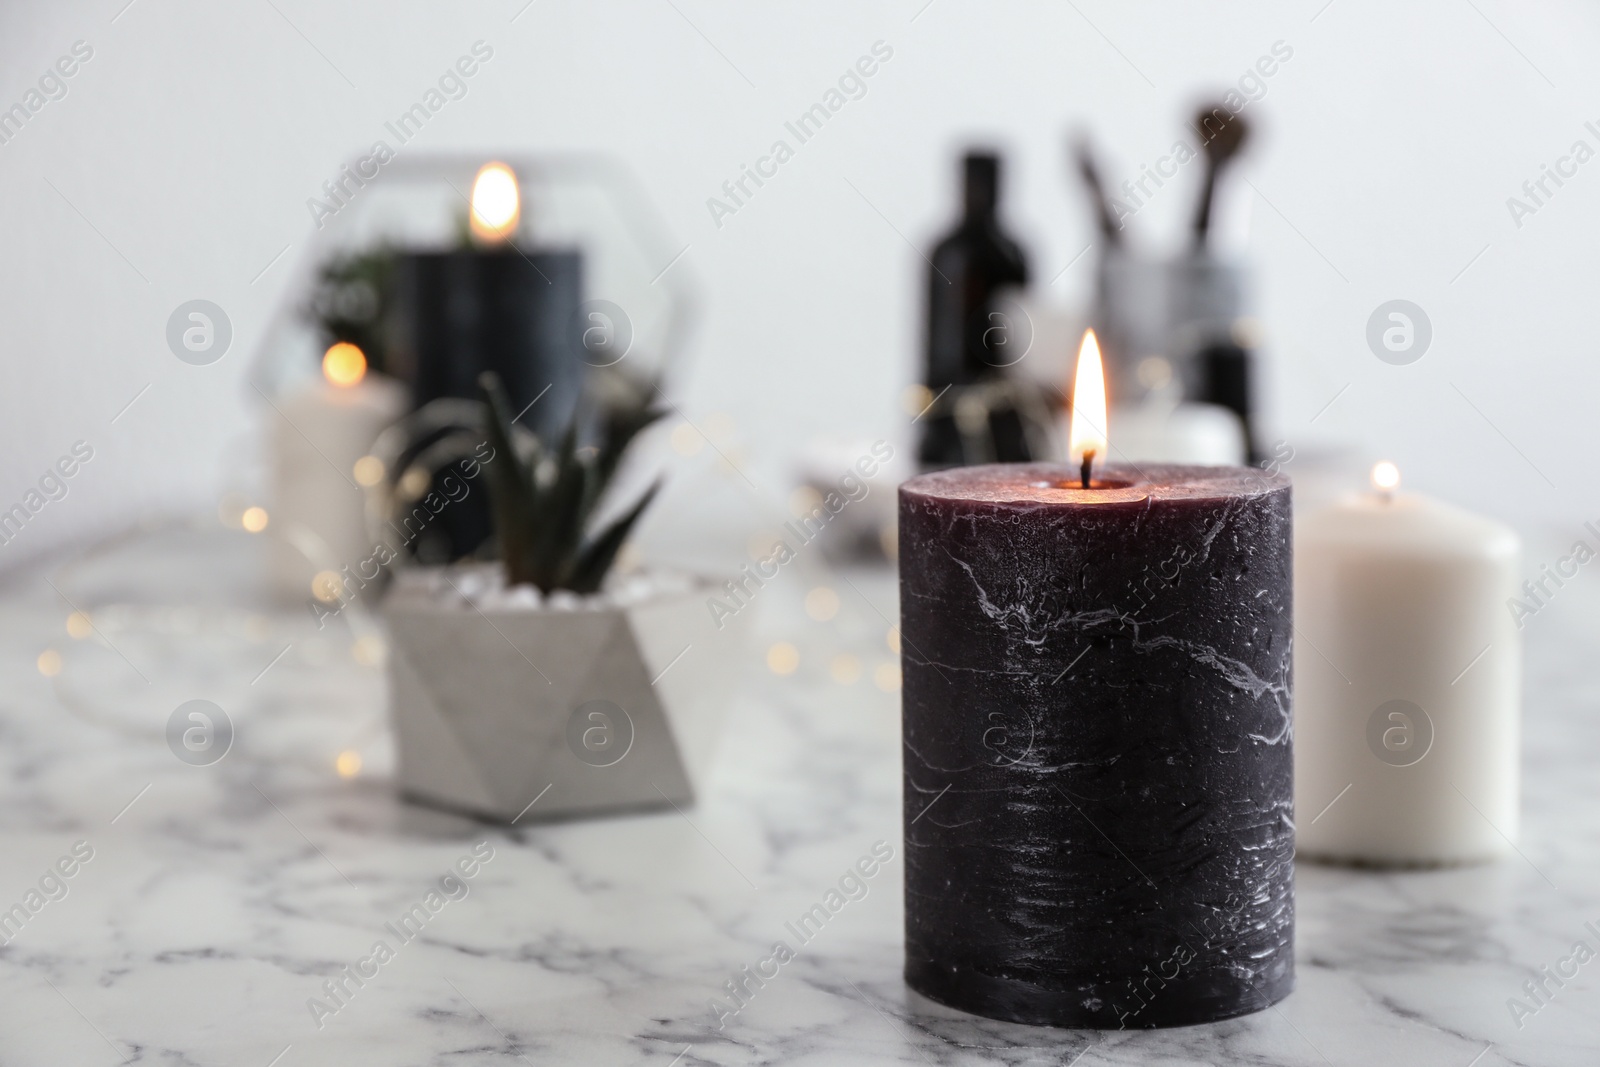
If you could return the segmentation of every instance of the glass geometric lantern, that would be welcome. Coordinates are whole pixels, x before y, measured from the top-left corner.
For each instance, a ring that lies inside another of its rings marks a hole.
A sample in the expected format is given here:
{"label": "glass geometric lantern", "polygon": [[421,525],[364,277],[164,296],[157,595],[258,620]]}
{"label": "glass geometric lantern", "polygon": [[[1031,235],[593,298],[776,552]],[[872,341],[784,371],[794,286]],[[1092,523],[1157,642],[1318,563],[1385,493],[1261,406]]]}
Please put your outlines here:
{"label": "glass geometric lantern", "polygon": [[[695,286],[682,256],[688,245],[673,242],[628,169],[605,156],[495,156],[515,174],[521,218],[505,243],[472,238],[467,224],[474,179],[489,157],[401,152],[380,164],[373,155],[348,163],[308,206],[320,225],[298,258],[292,279],[252,364],[249,384],[275,409],[268,414],[275,585],[290,598],[330,600],[332,579],[369,549],[383,518],[426,493],[428,484],[384,466],[368,453],[381,430],[423,402],[442,397],[474,398],[480,370],[495,369],[524,415],[521,424],[548,438],[565,426],[584,387],[598,377],[621,375],[659,385],[678,370],[696,304]],[[452,510],[431,538],[406,552],[434,563],[462,556],[483,543],[488,513],[480,500]],[[341,382],[329,371],[329,344],[348,341],[360,349],[365,377]]]}

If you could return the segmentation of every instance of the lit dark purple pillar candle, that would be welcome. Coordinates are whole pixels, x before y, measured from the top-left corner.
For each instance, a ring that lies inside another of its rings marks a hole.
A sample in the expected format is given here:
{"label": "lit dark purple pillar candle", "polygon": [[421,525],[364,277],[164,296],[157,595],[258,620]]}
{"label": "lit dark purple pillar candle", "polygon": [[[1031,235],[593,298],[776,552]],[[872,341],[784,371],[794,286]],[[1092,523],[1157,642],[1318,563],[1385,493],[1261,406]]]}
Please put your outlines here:
{"label": "lit dark purple pillar candle", "polygon": [[1287,478],[1255,469],[1158,466],[1111,468],[1088,489],[1079,488],[1078,471],[1052,465],[999,465],[946,470],[913,478],[900,488],[907,982],[935,1001],[987,1017],[1068,1027],[1129,1028],[1194,1024],[1258,1011],[1293,988],[1293,874],[1290,489]]}

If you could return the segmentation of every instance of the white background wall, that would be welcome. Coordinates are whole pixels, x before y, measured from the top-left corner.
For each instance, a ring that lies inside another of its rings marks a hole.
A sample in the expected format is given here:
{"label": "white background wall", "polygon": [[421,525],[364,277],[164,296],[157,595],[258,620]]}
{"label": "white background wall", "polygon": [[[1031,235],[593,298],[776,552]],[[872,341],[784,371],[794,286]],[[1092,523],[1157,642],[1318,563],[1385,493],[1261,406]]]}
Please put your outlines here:
{"label": "white background wall", "polygon": [[[975,138],[1008,150],[1007,212],[1043,284],[1062,302],[1083,298],[1092,255],[1062,272],[1092,236],[1062,155],[1064,132],[1084,124],[1098,136],[1117,181],[1167,151],[1199,96],[1228,86],[1280,39],[1294,50],[1249,112],[1259,132],[1247,174],[1256,187],[1247,251],[1259,267],[1258,305],[1267,335],[1269,436],[1294,442],[1357,437],[1400,462],[1410,484],[1536,529],[1563,531],[1600,514],[1595,408],[1600,389],[1594,298],[1600,286],[1600,160],[1588,164],[1518,229],[1505,201],[1582,137],[1593,147],[1600,13],[1593,5],[1345,0],[1220,5],[903,2],[772,6],[691,0],[356,3],[75,0],[0,10],[0,106],[10,106],[80,38],[95,56],[0,154],[0,507],[11,504],[77,439],[91,441],[97,456],[15,543],[0,549],[0,567],[151,513],[208,509],[249,463],[260,407],[243,380],[248,358],[313,228],[304,201],[479,38],[496,56],[414,143],[423,150],[605,151],[628,161],[681,241],[708,297],[679,399],[693,416],[728,415],[732,442],[776,500],[796,446],[814,432],[904,435],[898,392],[915,374],[924,247],[954,209],[954,153]],[[894,58],[744,209],[717,229],[705,202],[880,39]],[[187,367],[168,353],[162,331],[174,306],[200,296],[224,306],[237,331],[229,357],[208,368]],[[1417,301],[1433,320],[1433,349],[1411,367],[1378,362],[1362,338],[1369,313],[1393,297]],[[1139,237],[1157,244],[1176,235],[1192,201],[1193,166],[1134,220]],[[664,509],[684,517],[716,478],[708,454],[689,461]],[[292,252],[252,282],[286,243]]]}

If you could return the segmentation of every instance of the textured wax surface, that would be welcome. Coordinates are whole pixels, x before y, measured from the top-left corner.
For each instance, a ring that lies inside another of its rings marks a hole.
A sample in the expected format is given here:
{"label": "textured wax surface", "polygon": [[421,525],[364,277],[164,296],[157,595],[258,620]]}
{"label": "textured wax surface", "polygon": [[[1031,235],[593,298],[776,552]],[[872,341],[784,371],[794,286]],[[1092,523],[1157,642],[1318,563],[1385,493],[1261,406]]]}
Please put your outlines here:
{"label": "textured wax surface", "polygon": [[1050,465],[998,465],[940,472],[911,479],[900,490],[907,981],[925,996],[978,1014],[1026,1022],[1111,1028],[1179,1025],[1259,1011],[1293,987],[1290,489],[1286,478],[1251,469],[1154,466],[1110,470],[1099,477],[1126,488],[1076,490],[1076,472]]}

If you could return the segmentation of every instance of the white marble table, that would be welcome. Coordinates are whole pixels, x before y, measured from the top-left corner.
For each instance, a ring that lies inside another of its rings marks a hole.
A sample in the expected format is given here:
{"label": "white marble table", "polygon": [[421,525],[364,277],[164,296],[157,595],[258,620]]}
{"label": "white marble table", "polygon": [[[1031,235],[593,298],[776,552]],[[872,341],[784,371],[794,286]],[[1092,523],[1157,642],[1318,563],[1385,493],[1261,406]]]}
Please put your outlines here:
{"label": "white marble table", "polygon": [[[711,789],[692,810],[501,831],[399,804],[391,791],[381,671],[350,654],[371,621],[360,614],[318,633],[309,614],[270,607],[254,586],[256,543],[241,534],[167,529],[9,583],[0,593],[0,648],[7,683],[0,712],[0,913],[45,881],[53,894],[0,951],[0,1063],[276,1065],[329,1064],[980,1064],[1591,1065],[1600,1061],[1600,963],[1589,963],[1519,1030],[1506,1005],[1526,981],[1600,926],[1597,690],[1591,656],[1600,608],[1577,584],[1529,627],[1525,857],[1485,868],[1394,875],[1302,866],[1298,874],[1298,991],[1275,1009],[1226,1023],[1158,1032],[1081,1033],[993,1023],[958,1015],[910,994],[901,981],[898,695],[874,685],[895,590],[887,571],[835,578],[844,605],[835,619],[818,624],[800,612],[801,573],[765,590],[737,703]],[[344,967],[358,963],[395,920],[474,847],[494,854],[467,886],[319,1025],[307,1003]],[[172,709],[196,697],[224,706],[238,730],[231,752],[212,767],[189,767],[173,756],[162,732]],[[807,945],[785,928],[879,840],[896,855]],[[724,984],[781,938],[798,951],[720,1032],[710,1005]],[[764,667],[764,647],[780,639],[800,647],[801,669],[781,678]],[[80,840],[94,854],[60,882],[46,876]],[[76,640],[63,628],[73,604],[90,612],[98,631]],[[828,675],[839,654],[857,656],[863,676],[848,685]],[[340,777],[334,758],[347,749],[364,757],[359,775]],[[34,664],[46,648],[61,654],[61,672],[47,679]]]}

